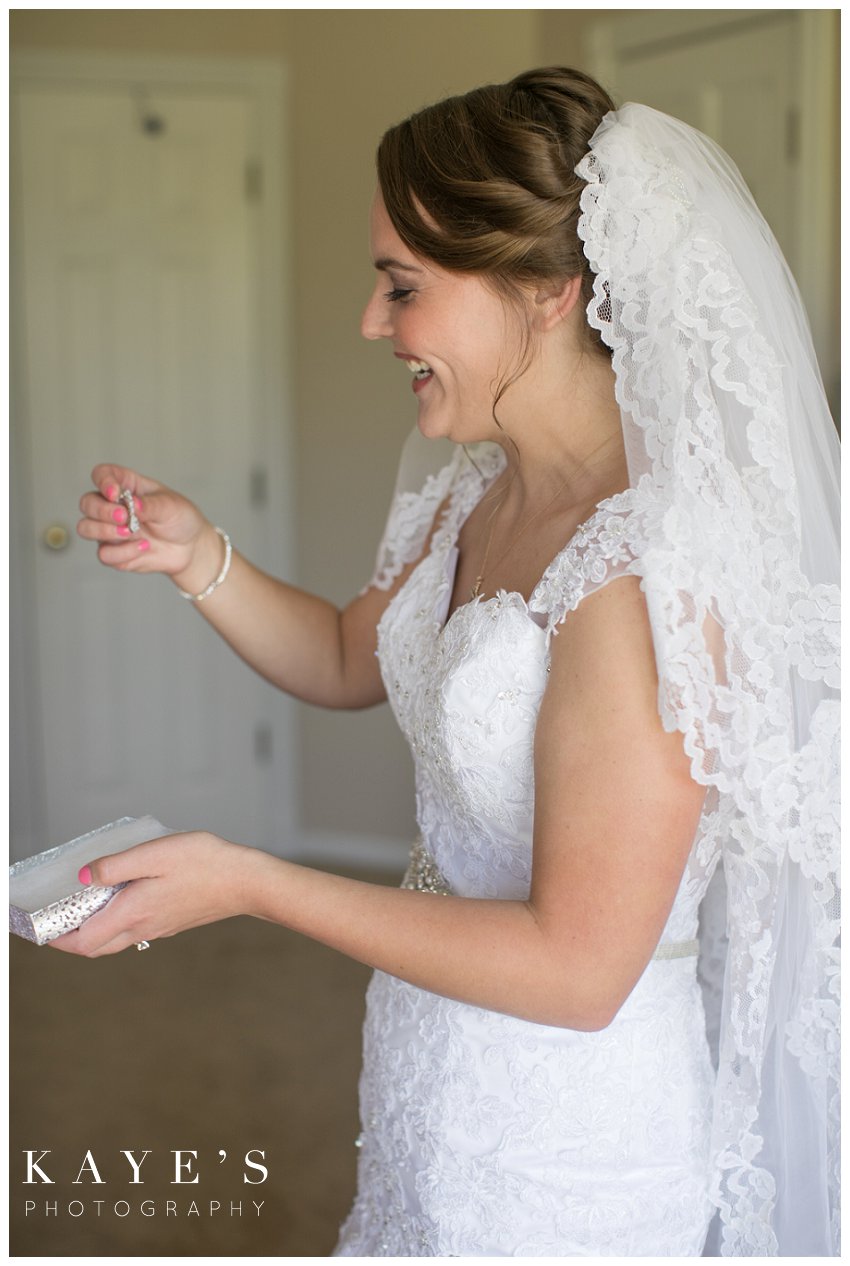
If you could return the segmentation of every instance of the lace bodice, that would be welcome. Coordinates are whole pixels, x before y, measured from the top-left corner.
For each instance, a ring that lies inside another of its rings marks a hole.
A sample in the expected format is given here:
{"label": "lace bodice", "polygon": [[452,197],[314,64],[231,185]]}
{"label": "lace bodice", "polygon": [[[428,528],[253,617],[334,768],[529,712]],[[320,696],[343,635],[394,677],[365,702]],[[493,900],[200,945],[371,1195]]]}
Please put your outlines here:
{"label": "lace bodice", "polygon": [[[450,487],[447,507],[433,535],[431,549],[390,604],[378,629],[378,653],[390,703],[412,750],[416,773],[418,823],[427,848],[454,891],[461,895],[524,899],[529,893],[534,802],[533,748],[536,717],[547,682],[551,641],[560,624],[585,596],[629,571],[634,557],[629,545],[631,489],[605,500],[552,561],[527,602],[517,593],[501,591],[494,598],[473,600],[447,616],[457,561],[457,537],[463,523],[504,463],[500,450],[488,448],[476,453],[475,467],[460,449],[446,480]],[[712,863],[712,849],[705,844],[709,820],[705,821],[664,939],[687,939],[695,935],[696,908]],[[422,512],[433,517],[433,509],[423,501]]]}

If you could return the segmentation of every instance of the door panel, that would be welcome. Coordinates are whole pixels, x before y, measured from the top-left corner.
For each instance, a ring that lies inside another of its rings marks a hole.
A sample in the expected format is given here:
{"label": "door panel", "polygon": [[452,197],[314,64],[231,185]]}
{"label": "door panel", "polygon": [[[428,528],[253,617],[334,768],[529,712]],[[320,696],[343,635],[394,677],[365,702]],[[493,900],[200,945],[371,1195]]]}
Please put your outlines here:
{"label": "door panel", "polygon": [[[188,493],[250,555],[264,530],[263,510],[249,503],[249,473],[257,458],[256,377],[257,249],[252,207],[245,195],[245,171],[251,156],[252,102],[236,92],[140,94],[135,88],[54,88],[40,84],[20,90],[15,137],[20,201],[18,248],[24,298],[22,359],[30,458],[29,486],[18,500],[33,547],[38,699],[26,701],[36,713],[43,751],[44,839],[12,843],[17,855],[54,844],[123,814],[153,813],[177,828],[205,826],[248,843],[272,844],[275,769],[254,759],[257,728],[276,724],[265,687],[216,637],[164,577],[123,577],[97,565],[93,546],[76,538],[77,503],[96,461],[114,461],[138,468]],[[43,534],[53,524],[69,529],[66,548],[47,549]],[[281,742],[278,761],[291,757]]]}

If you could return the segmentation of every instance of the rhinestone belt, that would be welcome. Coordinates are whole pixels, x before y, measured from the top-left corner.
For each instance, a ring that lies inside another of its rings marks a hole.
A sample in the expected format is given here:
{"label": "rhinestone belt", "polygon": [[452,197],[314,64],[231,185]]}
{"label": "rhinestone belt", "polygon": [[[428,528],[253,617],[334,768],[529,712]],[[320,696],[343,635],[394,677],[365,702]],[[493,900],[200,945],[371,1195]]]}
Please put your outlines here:
{"label": "rhinestone belt", "polygon": [[[425,847],[421,837],[417,837],[411,848],[408,866],[401,884],[404,889],[429,892],[439,895],[451,895],[452,890],[433,858]],[[660,943],[653,956],[653,960],[658,961],[694,957],[699,953],[699,941],[695,939],[685,941]]]}
{"label": "rhinestone belt", "polygon": [[451,888],[432,857],[425,848],[421,837],[417,837],[411,848],[408,866],[401,884],[401,888],[434,893],[440,895],[451,895]]}

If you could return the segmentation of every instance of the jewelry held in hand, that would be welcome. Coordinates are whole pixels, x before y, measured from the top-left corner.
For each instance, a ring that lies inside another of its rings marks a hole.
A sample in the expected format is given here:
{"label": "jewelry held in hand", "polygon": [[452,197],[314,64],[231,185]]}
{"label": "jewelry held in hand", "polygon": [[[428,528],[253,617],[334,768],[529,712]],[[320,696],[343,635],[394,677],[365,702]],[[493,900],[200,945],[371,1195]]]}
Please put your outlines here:
{"label": "jewelry held in hand", "polygon": [[128,516],[128,525],[132,533],[138,532],[140,525],[136,510],[136,504],[133,492],[129,490],[122,490],[118,499],[123,502],[126,508]]}
{"label": "jewelry held in hand", "polygon": [[150,948],[150,944],[147,940],[143,940],[135,944],[137,951],[142,951],[146,950]]}

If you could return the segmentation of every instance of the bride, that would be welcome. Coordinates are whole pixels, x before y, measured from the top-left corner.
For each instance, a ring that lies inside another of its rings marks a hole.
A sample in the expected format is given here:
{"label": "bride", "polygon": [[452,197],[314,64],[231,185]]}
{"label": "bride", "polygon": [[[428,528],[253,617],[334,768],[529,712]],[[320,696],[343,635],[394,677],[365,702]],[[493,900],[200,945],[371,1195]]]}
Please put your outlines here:
{"label": "bride", "polygon": [[[551,67],[426,108],[382,138],[370,237],[377,280],[361,326],[412,370],[418,413],[371,584],[344,610],[257,571],[185,497],[130,469],[98,466],[78,530],[117,571],[166,573],[240,655],[278,687],[324,707],[362,708],[388,699],[415,757],[419,834],[401,890],[328,875],[198,831],[150,843],[84,867],[82,882],[132,883],[56,948],[96,957],[244,912],[305,933],[374,967],[365,1024],[358,1193],[336,1251],[351,1256],[835,1254],[836,941],[835,748],[836,735],[835,442],[796,289],[774,242],[729,159],[697,132],[640,105],[616,109],[602,88],[580,72]],[[431,461],[435,438],[454,442],[453,458]]]}

